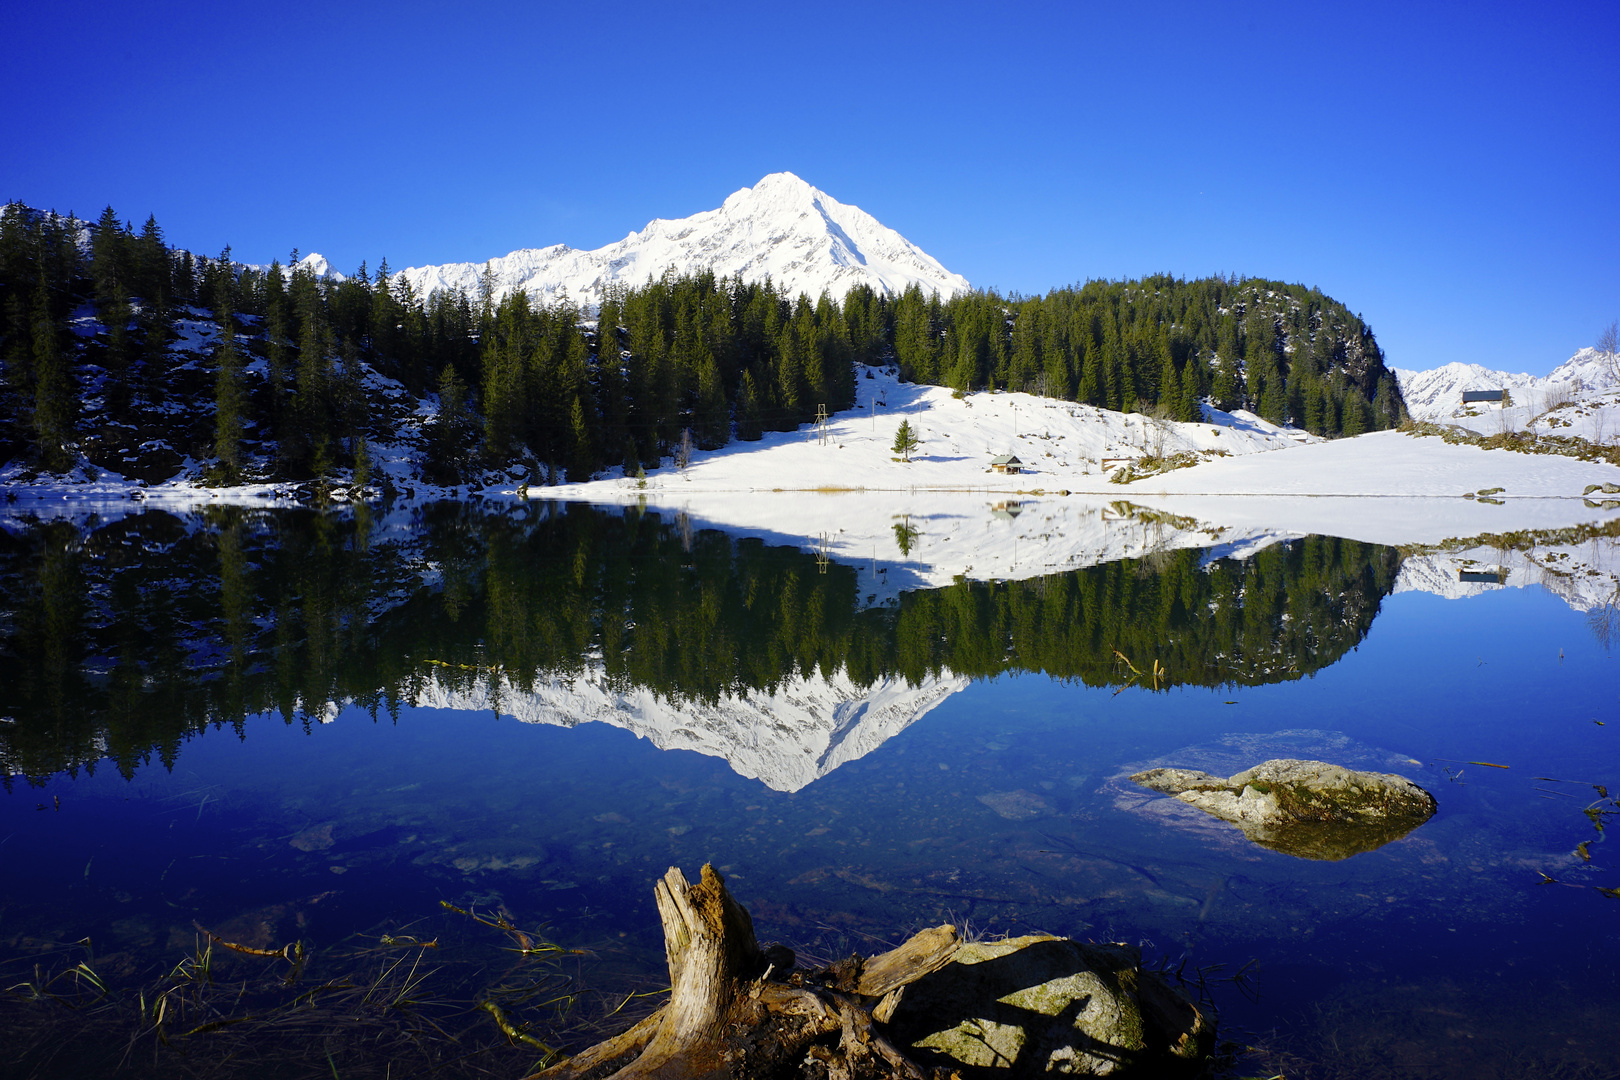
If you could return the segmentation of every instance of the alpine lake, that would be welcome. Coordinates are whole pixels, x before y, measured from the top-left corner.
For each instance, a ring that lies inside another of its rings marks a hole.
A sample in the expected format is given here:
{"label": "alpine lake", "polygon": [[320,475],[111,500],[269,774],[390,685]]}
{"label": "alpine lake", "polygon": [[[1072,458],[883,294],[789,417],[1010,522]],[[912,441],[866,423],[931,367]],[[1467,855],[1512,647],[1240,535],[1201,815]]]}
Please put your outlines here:
{"label": "alpine lake", "polygon": [[[1319,535],[1281,540],[1244,554],[1188,546],[1039,576],[883,592],[905,543],[857,564],[653,510],[531,501],[512,506],[450,501],[401,510],[144,509],[43,520],[13,512],[0,544],[0,1076],[522,1077],[555,1049],[578,1049],[652,1011],[667,977],[652,885],[667,868],[715,864],[765,940],[790,945],[803,965],[876,952],[944,921],[980,938],[1039,932],[1128,944],[1219,1017],[1220,1048],[1209,1074],[1234,1077],[1620,1077],[1620,689],[1614,604],[1580,611],[1550,589],[1482,587],[1461,598],[1398,590],[1403,551]],[[1127,778],[1155,765],[1234,773],[1269,758],[1307,758],[1409,777],[1436,797],[1436,815],[1408,834],[1346,857],[1307,858],[1271,849]]]}

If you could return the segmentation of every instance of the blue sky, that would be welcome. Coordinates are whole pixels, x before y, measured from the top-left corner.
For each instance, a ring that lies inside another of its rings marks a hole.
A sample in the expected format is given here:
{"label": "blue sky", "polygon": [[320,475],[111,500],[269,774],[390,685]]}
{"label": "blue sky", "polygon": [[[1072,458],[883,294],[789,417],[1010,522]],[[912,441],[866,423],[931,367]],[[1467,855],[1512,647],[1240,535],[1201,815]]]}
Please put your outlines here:
{"label": "blue sky", "polygon": [[0,91],[11,123],[0,145],[0,197],[93,217],[107,204],[137,224],[153,212],[174,244],[257,262],[318,249],[343,270],[387,256],[392,266],[482,259],[524,246],[599,247],[656,218],[707,210],[769,172],[787,169],[898,230],[976,285],[1030,293],[1093,277],[1239,272],[1316,285],[1365,316],[1396,366],[1426,368],[1457,359],[1544,374],[1620,314],[1620,4],[1364,4],[483,4],[29,4],[8,12]]}

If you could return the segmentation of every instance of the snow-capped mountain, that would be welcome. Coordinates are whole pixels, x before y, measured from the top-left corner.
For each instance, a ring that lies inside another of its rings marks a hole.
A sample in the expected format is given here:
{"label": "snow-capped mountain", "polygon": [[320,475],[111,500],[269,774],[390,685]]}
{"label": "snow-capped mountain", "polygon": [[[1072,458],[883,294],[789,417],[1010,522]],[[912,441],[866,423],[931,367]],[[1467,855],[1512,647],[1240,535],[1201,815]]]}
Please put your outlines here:
{"label": "snow-capped mountain", "polygon": [[793,294],[803,292],[814,298],[824,291],[839,299],[854,285],[864,282],[880,292],[897,294],[913,283],[946,297],[971,288],[966,279],[945,269],[937,260],[857,207],[841,203],[789,172],[767,175],[757,185],[734,192],[720,208],[677,220],[655,220],[616,243],[588,252],[561,245],[519,250],[485,263],[464,263],[408,268],[402,273],[419,297],[437,290],[463,288],[476,295],[486,264],[493,273],[497,297],[522,288],[538,303],[551,303],[563,298],[593,311],[609,284],[639,285],[673,267],[677,273],[711,271],[721,278],[739,274],[751,282],[768,277]]}
{"label": "snow-capped mountain", "polygon": [[294,269],[305,269],[317,279],[327,279],[340,282],[346,280],[346,276],[335,270],[325,256],[312,252],[299,260]]}
{"label": "snow-capped mountain", "polygon": [[1453,363],[1426,371],[1395,370],[1402,394],[1412,418],[1424,421],[1445,421],[1460,411],[1462,391],[1507,389],[1515,405],[1527,407],[1534,413],[1546,408],[1550,394],[1555,399],[1564,394],[1577,399],[1602,391],[1620,387],[1620,375],[1611,356],[1592,348],[1583,348],[1545,377],[1495,371],[1476,364]]}
{"label": "snow-capped mountain", "polygon": [[416,703],[420,706],[509,715],[522,722],[571,727],[583,722],[604,722],[629,731],[665,750],[683,749],[726,760],[736,772],[781,792],[797,791],[840,766],[870,753],[955,693],[969,686],[969,679],[947,673],[913,685],[900,678],[885,679],[862,688],[841,672],[830,679],[817,675],[792,679],[772,693],[754,691],[713,702],[675,702],[640,686],[621,691],[608,686],[600,670],[575,679],[549,678],[524,691],[505,682],[493,694],[486,684],[472,689],[449,688],[436,681],[423,689]]}

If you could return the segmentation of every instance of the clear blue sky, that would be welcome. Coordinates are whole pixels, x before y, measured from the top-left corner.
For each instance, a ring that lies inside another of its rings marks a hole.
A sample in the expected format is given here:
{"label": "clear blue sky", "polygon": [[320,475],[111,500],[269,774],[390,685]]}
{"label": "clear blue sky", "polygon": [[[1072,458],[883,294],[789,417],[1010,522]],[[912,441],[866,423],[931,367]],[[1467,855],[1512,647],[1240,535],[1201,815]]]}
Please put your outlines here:
{"label": "clear blue sky", "polygon": [[93,217],[107,204],[138,224],[153,212],[174,244],[255,262],[318,249],[344,271],[386,255],[393,267],[485,258],[530,245],[602,246],[647,222],[716,207],[728,193],[784,168],[893,227],[976,285],[1031,293],[1092,277],[1239,272],[1317,285],[1368,319],[1395,365],[1424,368],[1459,359],[1544,374],[1620,313],[1620,3],[1573,4],[887,4],[883,3],[239,4],[18,3],[6,14],[0,92],[9,121],[0,148],[0,197]]}

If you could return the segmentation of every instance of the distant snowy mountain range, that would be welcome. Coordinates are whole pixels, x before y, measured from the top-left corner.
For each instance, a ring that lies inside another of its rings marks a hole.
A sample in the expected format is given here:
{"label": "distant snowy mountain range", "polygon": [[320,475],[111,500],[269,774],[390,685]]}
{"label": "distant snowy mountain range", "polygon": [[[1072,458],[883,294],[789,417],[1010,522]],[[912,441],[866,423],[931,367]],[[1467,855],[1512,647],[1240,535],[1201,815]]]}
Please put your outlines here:
{"label": "distant snowy mountain range", "polygon": [[[881,293],[898,294],[913,284],[946,297],[971,288],[966,279],[945,269],[938,261],[858,207],[843,204],[791,173],[781,172],[730,195],[718,209],[675,220],[658,219],[616,243],[589,252],[562,245],[518,250],[484,263],[464,263],[408,268],[402,273],[419,297],[438,290],[462,288],[475,295],[486,266],[492,271],[497,298],[522,288],[537,302],[549,304],[565,298],[592,311],[611,284],[638,285],[671,269],[680,274],[708,270],[720,277],[740,276],[754,282],[768,277],[794,295],[802,291],[813,298],[825,291],[839,300],[853,285],[865,283]],[[313,254],[303,261],[315,269],[326,260]]]}
{"label": "distant snowy mountain range", "polygon": [[1462,392],[1470,390],[1507,390],[1515,406],[1523,407],[1533,414],[1541,412],[1563,398],[1580,399],[1599,393],[1620,388],[1620,375],[1612,356],[1592,348],[1583,348],[1545,377],[1491,370],[1480,365],[1456,362],[1425,371],[1394,369],[1409,412],[1417,420],[1442,421],[1451,419],[1460,412]]}
{"label": "distant snowy mountain range", "polygon": [[[491,260],[409,268],[401,272],[416,294],[424,298],[437,290],[462,288],[475,295],[487,266],[497,299],[522,288],[537,302],[548,304],[565,299],[593,312],[610,284],[638,285],[671,269],[678,274],[705,271],[757,281],[768,277],[794,294],[842,296],[860,282],[894,296],[914,284],[945,297],[971,289],[969,282],[858,207],[840,202],[790,172],[779,172],[730,195],[719,208],[676,220],[657,219],[618,242],[589,252],[559,245],[521,249]],[[1453,363],[1425,371],[1395,369],[1409,411],[1415,419],[1438,421],[1453,418],[1465,389],[1508,389],[1517,405],[1532,406],[1568,391],[1576,398],[1620,387],[1620,377],[1610,356],[1585,347],[1546,377],[1495,371],[1476,364]],[[324,257],[314,252],[298,262],[318,277],[342,278]]]}

